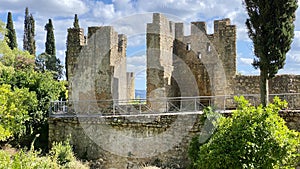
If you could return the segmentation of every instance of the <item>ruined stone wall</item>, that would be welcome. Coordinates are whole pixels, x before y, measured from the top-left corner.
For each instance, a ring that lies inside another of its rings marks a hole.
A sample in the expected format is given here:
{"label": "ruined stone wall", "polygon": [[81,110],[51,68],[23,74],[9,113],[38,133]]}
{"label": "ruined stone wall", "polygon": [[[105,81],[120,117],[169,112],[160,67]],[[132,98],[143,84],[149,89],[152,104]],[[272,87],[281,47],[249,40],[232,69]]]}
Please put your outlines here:
{"label": "ruined stone wall", "polygon": [[[147,89],[147,98],[153,98],[168,97],[168,87],[171,83],[171,79],[173,68],[173,64],[172,55],[173,47],[172,49],[175,32],[174,23],[171,22],[165,17],[161,14],[157,13],[153,13],[153,22],[147,24],[147,33],[146,37],[147,45],[147,73],[146,77]],[[148,105],[154,108],[160,109],[160,103],[152,103],[148,102]]]}
{"label": "ruined stone wall", "polygon": [[[273,94],[282,94],[279,97],[288,101],[290,108],[300,108],[300,95],[289,95],[288,93],[292,94],[293,93],[300,93],[300,75],[276,75],[273,79],[269,80],[269,86],[270,100],[271,102],[273,98]],[[234,90],[234,95],[239,95],[254,94],[258,95],[254,97],[252,96],[248,96],[249,101],[251,99],[253,104],[259,104],[260,102],[260,77],[258,76],[251,76],[237,75],[234,80],[235,80],[235,83],[233,83],[232,87]]]}
{"label": "ruined stone wall", "polygon": [[[126,57],[127,37],[124,35],[118,35],[111,26],[102,26],[100,27],[89,27],[88,32],[87,39],[85,39],[83,29],[78,29],[72,28],[68,30],[68,36],[66,56],[67,75],[69,84],[69,96],[70,104],[69,106],[71,111],[76,111],[77,113],[86,112],[88,108],[81,104],[82,101],[110,100],[113,99],[127,99],[127,85],[126,62]],[[112,108],[111,103],[109,104],[93,106],[94,111],[105,109]]]}
{"label": "ruined stone wall", "polygon": [[[189,143],[194,136],[201,133],[205,134],[203,118],[201,115],[189,115],[167,116],[160,116],[139,117],[121,118],[106,118],[94,117],[86,118],[82,117],[56,118],[49,118],[49,142],[66,140],[69,136],[76,155],[82,159],[95,160],[97,165],[93,167],[106,169],[111,168],[124,169],[122,168],[135,169],[144,165],[154,165],[162,168],[183,169],[188,167],[189,161],[187,152]],[[288,127],[300,131],[300,112],[283,112],[279,114],[286,120]]]}
{"label": "ruined stone wall", "polygon": [[117,38],[117,42],[114,45],[116,46],[112,49],[116,50],[114,52],[115,56],[111,57],[111,64],[114,68],[114,84],[113,84],[115,89],[112,91],[114,91],[114,95],[113,98],[122,100],[127,99],[127,83],[126,64],[126,53],[127,43],[127,39],[126,35],[122,34],[118,34],[120,35],[116,35],[113,37]]}
{"label": "ruined stone wall", "polygon": [[[184,37],[184,27],[183,23],[171,23],[167,18],[160,14],[153,14],[153,22],[147,25],[147,97],[150,98],[186,96],[201,96],[222,95],[233,94],[233,90],[229,87],[232,82],[235,75],[236,67],[235,63],[236,53],[236,30],[235,26],[230,25],[230,19],[215,21],[215,32],[211,35],[207,35],[205,22],[192,22],[191,27],[191,35]],[[217,105],[218,100],[215,100]]]}
{"label": "ruined stone wall", "polygon": [[[233,89],[231,87],[236,70],[235,60],[236,58],[236,30],[235,26],[231,25],[229,19],[215,21],[214,24],[215,29],[214,34],[207,34],[206,30],[207,30],[205,22],[191,22],[191,35],[185,36],[183,32],[184,28],[183,23],[175,23],[175,38],[173,48],[173,54],[174,70],[172,75],[177,83],[173,85],[179,86],[173,89],[178,90],[179,87],[181,96],[220,96],[233,94]],[[223,103],[223,99],[216,99],[212,101],[216,105]],[[196,89],[192,87],[196,85]]]}
{"label": "ruined stone wall", "polygon": [[[233,89],[229,87],[234,83],[234,78],[236,75],[236,27],[235,25],[231,25],[230,20],[228,17],[227,19],[219,20],[215,20],[214,23],[214,32],[212,35],[208,35],[211,40],[212,44],[210,44],[213,48],[213,49],[217,51],[218,55],[218,59],[220,59],[220,64],[218,64],[214,71],[215,72],[214,95],[232,95],[233,93]],[[226,81],[225,83],[223,82]]]}
{"label": "ruined stone wall", "polygon": [[[66,75],[67,79],[69,82],[72,81],[73,77],[74,77],[75,69],[77,69],[78,65],[78,58],[82,48],[85,44],[84,30],[80,28],[79,29],[73,28],[69,28],[71,29],[68,29],[67,43],[66,60]],[[69,84],[69,86],[68,90],[71,91],[72,91],[72,84]],[[72,92],[69,92],[69,97],[72,98]]]}
{"label": "ruined stone wall", "polygon": [[[206,37],[206,33],[197,29],[193,29],[193,25],[191,31],[194,35],[187,36],[183,36],[183,25],[179,24],[176,24],[176,28],[178,25],[176,38],[174,42],[173,48],[173,52],[174,68],[173,75],[181,92],[181,96],[199,96],[197,95],[207,96],[211,95],[210,78],[204,64],[202,60],[205,59],[211,58],[210,55],[211,53],[206,52],[203,44],[205,44],[209,41]],[[194,89],[193,86],[197,86]],[[198,30],[197,32],[193,30]],[[178,31],[181,30],[181,32]]]}
{"label": "ruined stone wall", "polygon": [[98,160],[99,164],[98,168],[116,168],[120,169],[124,168],[137,169],[145,164],[171,168],[173,169],[186,168],[189,163],[187,153],[189,142],[196,134],[200,132],[202,124],[199,120],[200,116],[194,115],[182,115],[177,116],[157,116],[139,117],[117,118],[94,117],[86,118],[82,117],[64,118],[49,118],[49,142],[60,141],[64,140],[71,136],[70,142],[73,146],[75,154],[81,158],[91,160]]}
{"label": "ruined stone wall", "polygon": [[127,98],[130,99],[135,99],[135,83],[134,72],[127,72]]}

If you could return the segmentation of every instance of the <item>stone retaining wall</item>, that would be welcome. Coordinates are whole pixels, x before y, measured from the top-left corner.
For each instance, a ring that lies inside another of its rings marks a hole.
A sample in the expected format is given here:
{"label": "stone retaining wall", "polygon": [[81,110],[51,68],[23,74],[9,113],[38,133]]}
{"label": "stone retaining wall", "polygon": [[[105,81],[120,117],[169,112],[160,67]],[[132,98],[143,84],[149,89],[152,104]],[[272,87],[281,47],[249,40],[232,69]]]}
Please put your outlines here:
{"label": "stone retaining wall", "polygon": [[[70,141],[77,156],[83,159],[94,160],[95,168],[109,169],[110,168],[121,169],[125,168],[136,169],[141,166],[148,165],[152,165],[164,168],[177,169],[186,169],[189,163],[187,152],[189,143],[196,134],[205,133],[204,128],[203,115],[178,115],[176,116],[151,116],[123,118],[77,117],[53,118],[49,118],[49,142],[62,141],[70,137]],[[300,131],[300,112],[283,112],[280,114],[286,121],[288,126],[292,129]]]}

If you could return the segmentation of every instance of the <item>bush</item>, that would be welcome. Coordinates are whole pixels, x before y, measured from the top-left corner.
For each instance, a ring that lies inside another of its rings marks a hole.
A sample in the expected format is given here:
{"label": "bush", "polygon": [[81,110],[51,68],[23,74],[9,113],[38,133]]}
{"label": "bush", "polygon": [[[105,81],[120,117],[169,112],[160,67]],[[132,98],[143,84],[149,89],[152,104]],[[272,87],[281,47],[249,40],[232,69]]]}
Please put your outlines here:
{"label": "bush", "polygon": [[53,160],[54,161],[61,166],[61,168],[83,169],[87,167],[80,162],[76,160],[76,158],[72,150],[72,146],[70,145],[69,140],[65,140],[67,141],[57,143],[55,142],[54,142],[50,151],[50,154]]}
{"label": "bush", "polygon": [[66,141],[62,143],[56,143],[54,144],[50,154],[45,156],[42,156],[40,151],[36,151],[33,147],[28,151],[22,149],[17,152],[13,154],[8,151],[2,150],[0,150],[0,169],[5,169],[9,168],[14,169],[50,169],[87,169],[88,167],[83,164],[79,161],[77,161],[72,151],[72,149],[68,141]]}
{"label": "bush", "polygon": [[[273,103],[264,108],[261,106],[256,107],[251,106],[243,97],[235,98],[238,104],[237,110],[232,114],[232,118],[221,117],[218,121],[217,129],[213,135],[207,143],[200,146],[197,159],[191,157],[193,168],[202,168],[200,169],[210,168],[291,168],[295,166],[299,160],[299,153],[300,137],[298,132],[291,130],[285,125],[285,121],[278,115],[278,111],[287,105],[287,103],[275,98]],[[190,146],[195,146],[195,140]]]}
{"label": "bush", "polygon": [[40,152],[32,150],[27,151],[27,152],[23,150],[18,151],[17,153],[13,155],[6,151],[2,150],[0,150],[0,169],[8,169],[6,168],[19,169],[19,168],[26,169],[40,168],[47,169],[55,169],[60,167],[56,164],[56,163],[52,161],[50,157],[46,156],[42,157],[40,157]]}
{"label": "bush", "polygon": [[68,139],[67,141],[56,143],[55,141],[50,151],[50,153],[53,159],[60,165],[66,165],[72,161],[76,160],[75,159],[74,154],[73,155],[71,144],[70,146]]}
{"label": "bush", "polygon": [[12,90],[10,85],[4,84],[0,85],[0,108],[1,106],[0,113],[0,141],[5,141],[14,135],[21,137],[26,132],[25,123],[30,120],[30,117],[28,112],[31,107],[35,107],[37,104],[36,96],[34,92],[29,92],[29,90],[27,89],[20,89],[16,88]]}

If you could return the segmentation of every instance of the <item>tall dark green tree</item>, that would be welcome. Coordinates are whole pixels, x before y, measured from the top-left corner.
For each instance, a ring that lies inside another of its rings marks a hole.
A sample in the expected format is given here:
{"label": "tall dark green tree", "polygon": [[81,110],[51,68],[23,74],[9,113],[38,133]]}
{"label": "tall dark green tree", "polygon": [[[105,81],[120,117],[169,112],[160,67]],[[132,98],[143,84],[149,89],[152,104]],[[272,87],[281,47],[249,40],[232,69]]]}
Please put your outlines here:
{"label": "tall dark green tree", "polygon": [[8,46],[12,49],[17,48],[18,44],[17,46],[17,41],[16,34],[13,23],[12,16],[11,12],[8,12],[7,21],[6,27],[7,31],[6,35],[4,35],[8,38],[6,39]]}
{"label": "tall dark green tree", "polygon": [[34,35],[35,37],[35,21],[31,13],[30,15],[27,7],[25,10],[24,31],[23,44],[23,49],[28,51],[30,54],[35,55],[36,51],[35,40]]}
{"label": "tall dark green tree", "polygon": [[295,12],[297,8],[297,0],[244,0],[244,4],[248,13],[249,17],[246,21],[246,25],[248,29],[248,34],[254,45],[254,54],[258,57],[254,60],[253,65],[256,69],[260,69],[260,84],[261,102],[263,106],[267,105],[269,100],[268,96],[269,92],[268,87],[268,80],[272,78],[277,74],[278,70],[284,67],[286,58],[286,54],[290,49],[291,44],[294,36],[294,30]]}
{"label": "tall dark green tree", "polygon": [[52,21],[50,18],[49,21],[45,26],[45,30],[47,31],[46,38],[45,49],[45,53],[46,53],[55,57],[56,56],[55,43],[54,30],[53,26]]}
{"label": "tall dark green tree", "polygon": [[79,23],[78,17],[76,13],[75,15],[73,24],[74,28],[80,28]]}
{"label": "tall dark green tree", "polygon": [[56,80],[62,77],[63,75],[63,66],[62,66],[60,61],[56,56],[55,44],[54,29],[51,18],[49,21],[45,26],[45,30],[47,31],[46,35],[45,52],[45,53],[40,54],[37,58],[36,62],[39,69],[44,71],[46,69],[52,71],[54,74],[54,79],[56,79]]}

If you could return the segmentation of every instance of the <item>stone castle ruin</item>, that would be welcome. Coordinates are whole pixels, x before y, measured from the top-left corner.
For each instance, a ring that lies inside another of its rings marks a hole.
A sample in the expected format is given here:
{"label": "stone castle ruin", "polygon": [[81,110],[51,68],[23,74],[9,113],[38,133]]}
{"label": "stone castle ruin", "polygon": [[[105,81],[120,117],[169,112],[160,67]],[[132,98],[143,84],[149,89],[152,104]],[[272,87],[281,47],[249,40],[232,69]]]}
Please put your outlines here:
{"label": "stone castle ruin", "polygon": [[[187,168],[189,163],[187,152],[189,143],[194,136],[201,133],[205,130],[205,124],[201,115],[192,114],[185,114],[169,115],[163,114],[124,117],[108,116],[99,116],[99,114],[111,113],[113,106],[125,104],[122,100],[134,99],[134,73],[126,71],[126,54],[127,40],[126,35],[119,34],[110,26],[102,26],[98,27],[89,27],[86,37],[82,28],[68,28],[66,59],[67,77],[69,84],[68,114],[60,116],[50,116],[48,120],[49,126],[49,143],[56,141],[61,141],[71,136],[70,140],[76,154],[80,157],[86,159],[98,160],[99,165],[94,168],[123,168],[136,169],[143,165],[154,165],[164,168],[172,168],[176,169]],[[166,112],[165,98],[186,98],[198,96],[205,96],[212,100],[201,100],[202,104],[212,103],[217,106],[229,109],[234,108],[231,99],[223,99],[231,95],[259,94],[259,76],[245,76],[236,74],[236,26],[232,25],[229,19],[218,20],[214,21],[214,30],[213,34],[207,34],[206,22],[191,22],[191,35],[185,36],[183,23],[175,23],[170,21],[162,14],[154,13],[152,23],[147,23],[146,41],[147,49],[147,106],[158,112]],[[275,94],[285,93],[285,99],[296,108],[300,108],[300,95],[288,95],[292,93],[300,93],[300,75],[278,75],[273,79],[269,81],[270,93]],[[300,114],[291,112],[283,115],[289,127],[300,131]],[[259,103],[258,95],[254,100]]]}
{"label": "stone castle ruin", "polygon": [[[183,23],[174,23],[161,14],[153,13],[153,22],[147,24],[146,40],[147,50],[147,98],[183,97],[200,96],[227,96],[249,94],[259,94],[259,76],[249,76],[237,75],[236,66],[236,26],[230,24],[230,19],[218,20],[214,21],[214,30],[213,34],[207,34],[206,22],[191,22],[191,34],[187,36],[184,35],[184,27]],[[87,37],[84,36],[83,29],[79,28],[72,28],[68,29],[68,33],[66,57],[67,78],[69,82],[69,100],[81,101],[82,100],[108,100],[112,99],[119,100],[134,99],[134,73],[126,71],[126,54],[127,40],[126,35],[119,34],[110,26],[102,26],[100,27],[89,27]],[[279,75],[270,81],[270,94],[291,93],[300,93],[300,75]],[[215,98],[214,105],[223,105],[224,99],[219,100]],[[147,104],[160,110],[160,104],[148,102]],[[227,108],[232,108],[230,104],[226,103]],[[294,98],[298,104],[299,98]]]}

